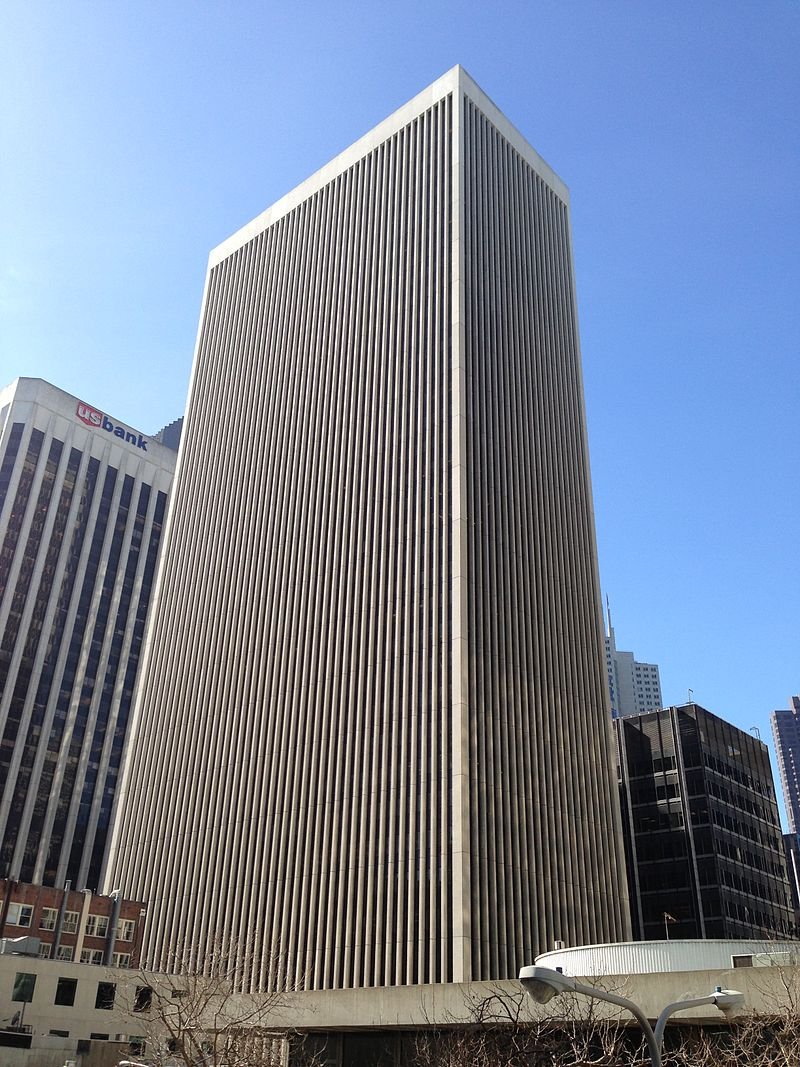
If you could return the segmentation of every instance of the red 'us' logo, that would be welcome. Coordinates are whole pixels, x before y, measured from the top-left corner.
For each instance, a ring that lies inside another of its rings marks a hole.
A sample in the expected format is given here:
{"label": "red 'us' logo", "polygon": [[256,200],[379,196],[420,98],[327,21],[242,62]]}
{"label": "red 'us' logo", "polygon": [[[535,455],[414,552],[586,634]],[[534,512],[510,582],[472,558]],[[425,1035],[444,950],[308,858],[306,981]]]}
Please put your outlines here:
{"label": "red 'us' logo", "polygon": [[83,402],[79,402],[77,408],[77,415],[79,419],[89,426],[98,427],[102,424],[103,417],[103,413],[96,410]]}

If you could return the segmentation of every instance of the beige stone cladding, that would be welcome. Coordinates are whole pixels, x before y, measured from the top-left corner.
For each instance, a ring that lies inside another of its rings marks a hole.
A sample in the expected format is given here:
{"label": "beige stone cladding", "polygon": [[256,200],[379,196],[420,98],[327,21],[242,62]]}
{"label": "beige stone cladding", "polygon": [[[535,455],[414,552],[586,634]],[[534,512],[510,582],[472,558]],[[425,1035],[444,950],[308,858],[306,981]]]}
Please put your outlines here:
{"label": "beige stone cladding", "polygon": [[146,962],[164,968],[175,950],[197,952],[219,937],[241,946],[245,982],[322,989],[508,978],[558,938],[570,944],[623,938],[629,929],[611,748],[566,188],[461,68],[455,68],[211,254],[181,454],[107,883],[149,901]]}

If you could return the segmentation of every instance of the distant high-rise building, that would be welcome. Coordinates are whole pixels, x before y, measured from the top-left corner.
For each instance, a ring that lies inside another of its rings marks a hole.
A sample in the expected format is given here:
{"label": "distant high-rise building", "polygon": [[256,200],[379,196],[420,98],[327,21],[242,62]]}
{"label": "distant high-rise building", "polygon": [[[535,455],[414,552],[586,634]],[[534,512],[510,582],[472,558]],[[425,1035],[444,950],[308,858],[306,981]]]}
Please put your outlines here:
{"label": "distant high-rise building", "polygon": [[0,392],[0,876],[52,886],[96,887],[99,880],[126,733],[168,493],[174,471],[176,454],[90,405],[38,379],[20,378]]}
{"label": "distant high-rise building", "polygon": [[153,435],[153,439],[171,450],[178,452],[183,424],[183,416],[168,424],[155,434]]}
{"label": "distant high-rise building", "polygon": [[170,524],[107,883],[149,901],[146,959],[159,967],[179,945],[200,945],[214,934],[255,949],[252,979],[327,988],[508,978],[558,938],[571,944],[624,938],[629,925],[602,649],[602,630],[578,345],[567,192],[563,184],[463,71],[455,68],[212,253]]}
{"label": "distant high-rise building", "polygon": [[659,669],[656,664],[640,662],[635,659],[633,653],[617,649],[614,629],[611,622],[610,607],[608,613],[608,633],[605,638],[606,666],[611,703],[611,711],[614,718],[647,713],[662,709],[662,702]]}
{"label": "distant high-rise building", "polygon": [[620,784],[634,932],[637,939],[684,938],[783,938],[794,935],[795,926],[768,749],[761,741],[693,703],[640,716],[628,716],[614,721],[619,749]]}
{"label": "distant high-rise building", "polygon": [[773,711],[771,715],[772,730],[790,833],[800,835],[800,696],[791,696],[790,707]]}

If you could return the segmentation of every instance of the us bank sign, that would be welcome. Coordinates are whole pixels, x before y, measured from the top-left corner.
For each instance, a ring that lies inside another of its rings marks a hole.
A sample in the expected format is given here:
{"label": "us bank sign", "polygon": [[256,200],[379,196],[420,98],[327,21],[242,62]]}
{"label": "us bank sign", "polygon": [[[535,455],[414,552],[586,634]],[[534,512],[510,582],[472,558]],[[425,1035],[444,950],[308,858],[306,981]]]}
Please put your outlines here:
{"label": "us bank sign", "polygon": [[122,425],[115,424],[103,413],[80,401],[76,410],[77,417],[86,425],[92,428],[100,428],[136,447],[147,452],[147,440],[141,435],[127,429]]}

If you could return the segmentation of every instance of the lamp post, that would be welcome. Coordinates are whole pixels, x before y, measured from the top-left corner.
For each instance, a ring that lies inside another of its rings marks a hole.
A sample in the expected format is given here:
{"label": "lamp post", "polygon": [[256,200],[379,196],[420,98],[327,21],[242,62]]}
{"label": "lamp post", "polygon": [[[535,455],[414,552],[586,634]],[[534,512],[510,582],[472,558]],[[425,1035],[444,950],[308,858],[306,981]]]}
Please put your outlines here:
{"label": "lamp post", "polygon": [[745,998],[742,993],[732,990],[724,990],[719,986],[711,995],[671,1003],[661,1010],[654,1029],[640,1007],[628,999],[595,987],[580,984],[573,978],[546,967],[526,966],[520,972],[519,979],[526,992],[538,1003],[545,1004],[554,996],[569,992],[604,1001],[627,1010],[638,1022],[645,1038],[652,1067],[662,1067],[661,1050],[666,1022],[675,1012],[714,1003],[723,1013],[744,1005]]}

